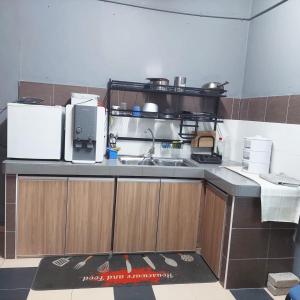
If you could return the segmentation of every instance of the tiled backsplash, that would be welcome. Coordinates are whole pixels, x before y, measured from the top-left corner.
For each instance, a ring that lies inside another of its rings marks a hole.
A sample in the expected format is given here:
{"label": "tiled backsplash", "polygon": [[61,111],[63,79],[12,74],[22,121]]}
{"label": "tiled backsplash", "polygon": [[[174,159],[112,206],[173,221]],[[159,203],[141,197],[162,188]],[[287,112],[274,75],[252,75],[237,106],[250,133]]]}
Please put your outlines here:
{"label": "tiled backsplash", "polygon": [[[208,111],[213,111],[215,102],[211,99],[203,99],[198,97],[169,95],[150,93],[115,91],[111,91],[111,105],[119,105],[125,101],[129,110],[135,105],[143,106],[144,102],[153,102],[158,104],[160,112],[169,109],[174,112],[187,111],[195,112]],[[43,104],[48,105],[66,105],[70,100],[71,92],[88,93],[100,95],[102,101],[106,102],[106,88],[100,88],[64,85],[39,83],[21,81],[19,84],[19,97],[33,97],[40,98],[44,100]],[[145,137],[144,129],[151,128],[157,138],[174,139],[178,139],[179,125],[179,121],[157,122],[153,120],[145,119],[137,119],[131,120],[119,117],[114,119],[111,125],[111,132],[116,133],[120,136],[141,137]],[[121,147],[120,154],[126,154],[139,155],[145,153],[149,148],[149,142],[118,142]],[[156,154],[162,156],[177,155],[179,151],[171,151],[172,153],[165,154],[161,152],[160,145],[156,144]],[[180,153],[182,157],[190,157],[190,147],[185,145]],[[203,124],[204,130],[211,130],[210,124]]]}
{"label": "tiled backsplash", "polygon": [[[204,99],[197,97],[185,96],[167,95],[151,93],[130,92],[124,91],[112,91],[111,96],[111,105],[119,105],[123,102],[126,102],[129,110],[134,105],[138,105],[142,106],[145,102],[153,102],[158,104],[160,111],[164,111],[166,109],[171,109],[174,111],[185,111],[200,112],[204,110],[209,112],[213,110],[214,102],[209,99]],[[72,92],[84,93],[88,93],[100,95],[101,99],[105,99],[107,88],[101,88],[52,84],[39,83],[22,81],[19,84],[19,97],[33,97],[40,98],[44,100],[43,104],[48,105],[66,105],[70,98]]]}
{"label": "tiled backsplash", "polygon": [[220,107],[220,116],[225,119],[252,121],[266,122],[277,123],[300,124],[300,95],[288,95],[286,96],[280,96],[264,97],[252,98],[240,99],[226,98],[222,99]]}
{"label": "tiled backsplash", "polygon": [[[300,124],[300,95],[291,95],[289,96],[280,96],[264,97],[240,99],[236,98],[222,98],[219,110],[219,117],[226,119],[267,122],[296,124]],[[197,97],[185,96],[181,97],[172,95],[151,94],[147,93],[116,91],[112,91],[111,98],[112,105],[119,105],[123,102],[127,103],[129,109],[136,104],[142,106],[146,101],[158,103],[161,111],[170,108],[175,111],[188,111],[199,112],[203,110],[208,111],[212,111],[214,101],[210,101]],[[71,92],[88,93],[100,95],[101,99],[105,99],[106,93],[106,88],[101,88],[52,84],[40,83],[21,81],[19,84],[19,97],[37,97],[45,100],[43,104],[50,105],[66,105],[70,98]]]}
{"label": "tiled backsplash", "polygon": [[39,83],[22,81],[19,84],[19,89],[18,93],[19,97],[32,97],[39,98],[44,100],[43,104],[48,105],[66,105],[70,98],[72,92],[97,94],[104,97],[106,93],[106,89],[91,88],[79,86],[60,85],[54,84]]}

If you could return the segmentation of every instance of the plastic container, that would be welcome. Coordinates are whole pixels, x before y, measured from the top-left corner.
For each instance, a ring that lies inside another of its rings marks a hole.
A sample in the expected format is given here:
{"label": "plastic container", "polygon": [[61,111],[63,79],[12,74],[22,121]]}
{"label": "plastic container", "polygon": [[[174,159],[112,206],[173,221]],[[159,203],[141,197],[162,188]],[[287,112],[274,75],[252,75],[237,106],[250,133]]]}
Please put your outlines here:
{"label": "plastic container", "polygon": [[107,151],[107,155],[108,159],[117,159],[118,157],[118,151],[114,149],[110,148],[108,148]]}
{"label": "plastic container", "polygon": [[141,107],[137,105],[134,105],[132,109],[132,115],[136,117],[140,117],[141,115]]}
{"label": "plastic container", "polygon": [[255,151],[243,148],[243,159],[246,160],[253,162],[266,164],[270,162],[271,155],[271,151]]}
{"label": "plastic container", "polygon": [[249,137],[244,138],[244,146],[242,152],[243,158],[242,165],[244,170],[252,173],[259,174],[264,173],[269,173],[272,149],[272,140],[264,138],[259,136]]}
{"label": "plastic container", "polygon": [[268,163],[260,163],[252,162],[248,160],[243,160],[242,162],[242,166],[243,170],[249,172],[249,173],[260,174],[268,174],[269,172],[270,164]]}
{"label": "plastic container", "polygon": [[244,148],[255,151],[262,151],[271,152],[272,146],[272,140],[264,138],[259,136],[254,136],[256,137],[248,137],[244,138]]}

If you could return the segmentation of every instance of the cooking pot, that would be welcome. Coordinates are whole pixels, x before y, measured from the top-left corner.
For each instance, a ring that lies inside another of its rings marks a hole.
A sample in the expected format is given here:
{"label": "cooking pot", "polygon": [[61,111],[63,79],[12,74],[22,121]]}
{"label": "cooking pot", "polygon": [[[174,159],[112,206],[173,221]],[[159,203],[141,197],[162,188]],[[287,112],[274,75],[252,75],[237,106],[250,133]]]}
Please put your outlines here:
{"label": "cooking pot", "polygon": [[166,88],[167,87],[164,87],[169,85],[169,80],[165,78],[145,78],[150,81],[151,87],[156,90],[166,90]]}
{"label": "cooking pot", "polygon": [[225,83],[213,82],[211,82],[207,83],[202,86],[203,89],[212,90],[219,90],[224,91],[224,86],[230,83],[227,81],[223,82]]}

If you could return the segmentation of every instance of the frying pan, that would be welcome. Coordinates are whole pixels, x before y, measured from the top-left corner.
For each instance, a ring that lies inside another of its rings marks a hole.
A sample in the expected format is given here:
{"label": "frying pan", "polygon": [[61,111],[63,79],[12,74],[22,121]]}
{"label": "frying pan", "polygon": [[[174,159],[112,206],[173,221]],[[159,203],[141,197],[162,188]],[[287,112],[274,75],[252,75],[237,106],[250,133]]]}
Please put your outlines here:
{"label": "frying pan", "polygon": [[224,91],[224,86],[230,83],[227,81],[223,82],[225,83],[213,82],[211,82],[207,83],[202,86],[203,89],[212,90],[219,90]]}

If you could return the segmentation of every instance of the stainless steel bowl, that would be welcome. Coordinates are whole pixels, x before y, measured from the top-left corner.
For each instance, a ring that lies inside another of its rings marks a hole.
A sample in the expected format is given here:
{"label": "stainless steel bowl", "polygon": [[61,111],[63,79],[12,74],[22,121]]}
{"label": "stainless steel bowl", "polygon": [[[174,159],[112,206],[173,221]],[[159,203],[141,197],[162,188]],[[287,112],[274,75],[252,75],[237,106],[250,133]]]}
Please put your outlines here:
{"label": "stainless steel bowl", "polygon": [[154,103],[152,103],[148,102],[144,104],[143,108],[143,112],[156,113],[158,112],[158,105]]}

